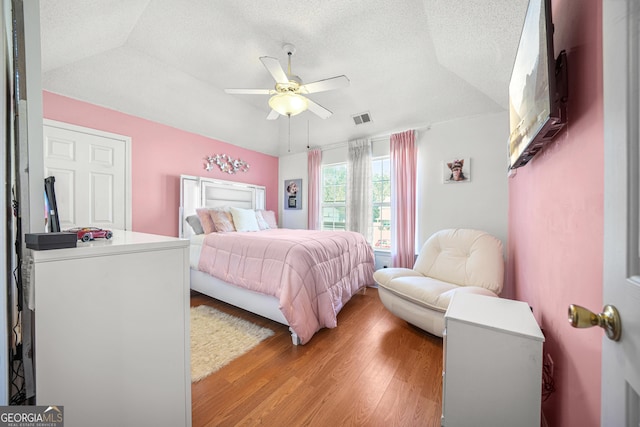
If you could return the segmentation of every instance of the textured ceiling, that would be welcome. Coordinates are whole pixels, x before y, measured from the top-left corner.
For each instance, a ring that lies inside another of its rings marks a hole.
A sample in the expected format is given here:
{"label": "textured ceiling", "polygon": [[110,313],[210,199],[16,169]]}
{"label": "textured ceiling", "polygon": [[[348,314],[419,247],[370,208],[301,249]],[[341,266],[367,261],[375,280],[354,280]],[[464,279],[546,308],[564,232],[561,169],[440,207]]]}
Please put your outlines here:
{"label": "textured ceiling", "polygon": [[[286,116],[274,121],[265,120],[270,110],[265,95],[232,95],[224,92],[224,88],[273,88],[274,82],[258,58],[262,56],[278,57],[286,70],[285,42],[294,44],[297,50],[292,59],[292,71],[306,83],[345,74],[351,83],[348,88],[308,95],[312,100],[335,113],[325,121],[307,111],[290,119],[291,152],[304,151],[308,139],[312,146],[332,144],[364,136],[375,136],[466,116],[507,111],[508,83],[528,0],[356,0],[242,0],[41,0],[41,25],[43,89],[273,155],[285,155],[289,148],[289,124]],[[368,111],[374,121],[356,127],[351,116]]]}

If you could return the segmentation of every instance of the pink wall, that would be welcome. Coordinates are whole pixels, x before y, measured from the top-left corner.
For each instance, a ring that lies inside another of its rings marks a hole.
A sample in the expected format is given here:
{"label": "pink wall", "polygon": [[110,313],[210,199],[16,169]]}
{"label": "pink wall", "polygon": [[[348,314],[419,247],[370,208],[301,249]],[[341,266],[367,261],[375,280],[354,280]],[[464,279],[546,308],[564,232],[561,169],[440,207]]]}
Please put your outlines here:
{"label": "pink wall", "polygon": [[603,128],[602,37],[602,6],[600,0],[553,0],[553,18],[555,26],[555,53],[566,50],[568,55],[569,89],[568,127],[555,141],[509,180],[508,292],[515,298],[530,303],[546,337],[544,351],[553,357],[555,368],[554,377],[556,390],[542,406],[550,427],[600,426],[601,355],[602,331],[598,328],[572,329],[567,320],[567,306],[573,303],[595,310],[602,309],[604,153]]}
{"label": "pink wall", "polygon": [[[251,183],[266,186],[266,208],[278,212],[278,158],[238,147],[233,145],[157,123],[44,91],[43,96],[43,118],[50,119],[131,137],[132,142],[132,229],[136,231],[177,237],[179,198],[179,175],[185,174]],[[205,155],[224,153],[246,161],[251,165],[247,173],[227,174],[217,169],[207,172],[203,167]]]}

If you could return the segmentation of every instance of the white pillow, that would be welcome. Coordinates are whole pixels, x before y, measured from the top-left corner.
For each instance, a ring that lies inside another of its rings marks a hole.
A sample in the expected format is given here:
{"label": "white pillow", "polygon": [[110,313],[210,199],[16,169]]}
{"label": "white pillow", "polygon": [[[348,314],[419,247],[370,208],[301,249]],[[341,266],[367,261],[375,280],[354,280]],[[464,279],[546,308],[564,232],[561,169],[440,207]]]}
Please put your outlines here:
{"label": "white pillow", "polygon": [[244,209],[232,207],[231,206],[230,211],[233,218],[233,222],[237,231],[259,231],[259,228],[255,213],[255,211],[251,209]]}
{"label": "white pillow", "polygon": [[269,229],[271,228],[264,218],[260,210],[256,210],[255,212],[256,216],[256,219],[260,230],[264,230]]}

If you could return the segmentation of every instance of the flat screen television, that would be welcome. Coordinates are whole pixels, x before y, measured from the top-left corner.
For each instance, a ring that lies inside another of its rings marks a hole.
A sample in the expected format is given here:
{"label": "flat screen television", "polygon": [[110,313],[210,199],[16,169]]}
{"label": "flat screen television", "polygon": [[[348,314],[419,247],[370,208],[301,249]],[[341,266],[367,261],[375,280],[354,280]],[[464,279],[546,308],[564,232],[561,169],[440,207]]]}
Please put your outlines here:
{"label": "flat screen television", "polygon": [[526,165],[544,145],[551,141],[566,124],[566,103],[567,99],[566,72],[566,55],[563,50],[556,60],[554,56],[553,37],[553,26],[551,16],[551,0],[529,0],[528,6],[511,77],[509,87],[510,132],[509,139],[509,168],[513,169]]}

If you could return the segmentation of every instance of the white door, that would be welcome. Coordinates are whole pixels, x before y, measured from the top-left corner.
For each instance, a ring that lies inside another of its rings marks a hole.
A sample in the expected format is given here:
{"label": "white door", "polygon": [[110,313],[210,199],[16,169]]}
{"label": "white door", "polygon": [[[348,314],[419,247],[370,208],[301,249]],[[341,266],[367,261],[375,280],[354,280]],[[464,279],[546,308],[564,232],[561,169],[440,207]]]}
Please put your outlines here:
{"label": "white door", "polygon": [[621,318],[622,334],[618,342],[603,338],[602,364],[602,403],[601,426],[640,426],[640,201],[640,146],[639,142],[640,106],[640,3],[636,0],[603,0],[604,121],[605,165],[605,198],[603,303],[617,307]]}
{"label": "white door", "polygon": [[60,222],[60,228],[64,230],[72,227],[91,226],[112,229],[131,229],[130,177],[129,168],[130,138],[51,121],[45,121],[43,133],[44,141],[44,155],[45,177],[55,176],[55,190]]}

